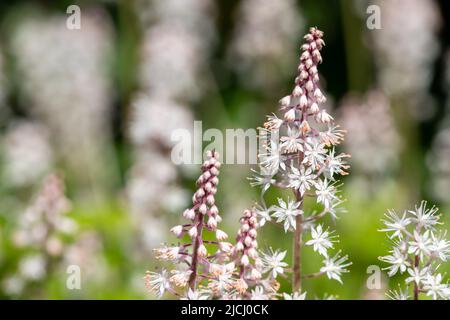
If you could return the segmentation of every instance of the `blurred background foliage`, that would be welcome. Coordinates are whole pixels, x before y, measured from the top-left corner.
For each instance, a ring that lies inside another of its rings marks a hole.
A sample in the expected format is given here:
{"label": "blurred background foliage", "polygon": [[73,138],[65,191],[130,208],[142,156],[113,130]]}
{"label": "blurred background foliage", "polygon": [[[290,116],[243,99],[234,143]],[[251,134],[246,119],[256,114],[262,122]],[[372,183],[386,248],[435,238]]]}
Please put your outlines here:
{"label": "blurred background foliage", "polygon": [[[0,200],[0,298],[47,298],[146,299],[154,297],[144,291],[144,272],[158,267],[151,250],[163,242],[176,241],[168,231],[188,205],[199,169],[195,166],[176,166],[170,161],[171,130],[192,126],[193,120],[201,120],[203,128],[256,128],[262,124],[266,115],[277,111],[277,101],[291,91],[302,34],[311,26],[316,26],[325,32],[324,62],[319,69],[331,112],[349,134],[343,149],[352,154],[352,173],[344,179],[345,214],[334,224],[340,237],[340,246],[354,262],[342,285],[324,278],[304,283],[304,289],[320,299],[331,294],[343,299],[378,299],[402,277],[384,281],[381,290],[366,290],[367,266],[380,264],[377,258],[387,252],[388,242],[380,231],[382,214],[389,208],[398,210],[411,209],[423,198],[441,207],[446,229],[449,225],[450,199],[450,22],[448,1],[416,0],[405,1],[245,0],[238,1],[182,0],[26,1],[0,2]],[[249,165],[224,165],[218,199],[228,234],[234,235],[241,212],[258,200],[258,191],[248,186]],[[58,215],[70,218],[74,228],[67,230],[64,220],[42,222],[39,213],[55,193],[42,191],[52,173],[63,182],[70,207],[56,209]],[[271,225],[262,231],[260,246],[290,250],[291,238]],[[67,265],[80,264],[82,277],[81,290],[67,290]],[[367,9],[372,3],[381,7],[381,30],[371,30],[366,25]],[[74,4],[81,8],[81,30],[66,29],[67,7]],[[306,247],[304,254],[305,273],[317,271],[322,261]],[[270,189],[269,194],[274,202],[281,193]]]}

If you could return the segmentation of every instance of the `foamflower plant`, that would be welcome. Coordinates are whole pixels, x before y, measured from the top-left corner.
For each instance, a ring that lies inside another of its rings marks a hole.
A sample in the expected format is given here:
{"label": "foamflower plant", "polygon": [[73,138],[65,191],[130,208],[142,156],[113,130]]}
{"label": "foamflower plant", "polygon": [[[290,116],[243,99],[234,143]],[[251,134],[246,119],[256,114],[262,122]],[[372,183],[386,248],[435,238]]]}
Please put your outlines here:
{"label": "foamflower plant", "polygon": [[[292,92],[279,101],[281,118],[274,114],[269,116],[260,131],[263,149],[259,154],[259,170],[251,179],[251,186],[261,186],[261,203],[256,207],[262,226],[268,221],[281,225],[284,231],[293,234],[292,262],[292,293],[286,294],[286,297],[305,297],[301,291],[303,279],[308,279],[324,276],[342,283],[342,274],[348,272],[347,267],[351,264],[346,256],[339,251],[332,253],[338,240],[336,235],[321,221],[327,216],[335,219],[342,210],[338,207],[344,201],[339,194],[339,176],[347,175],[349,155],[337,152],[335,147],[344,139],[345,131],[335,124],[333,118],[322,106],[327,101],[319,85],[318,65],[323,61],[320,51],[324,48],[323,32],[315,28],[310,28],[309,33],[304,37],[305,42],[301,47],[300,61]],[[306,244],[323,257],[323,266],[315,273],[305,275],[302,271],[301,252]],[[271,186],[292,191],[292,196],[277,199],[279,203],[269,206],[265,203],[264,194]],[[306,207],[305,199],[309,197],[313,199],[322,210],[317,212]],[[275,261],[279,256],[279,252],[272,252],[270,260]],[[306,235],[310,238],[305,242]]]}
{"label": "foamflower plant", "polygon": [[443,280],[443,275],[438,271],[440,264],[448,261],[450,257],[450,242],[446,238],[446,231],[438,230],[440,216],[436,206],[427,207],[427,202],[423,201],[412,210],[406,210],[401,214],[389,209],[382,221],[385,227],[379,231],[387,233],[392,245],[388,255],[378,258],[389,265],[386,269],[390,278],[400,273],[405,275],[403,285],[399,286],[399,290],[393,290],[388,293],[388,297],[397,300],[419,299],[423,295],[428,296],[434,300],[450,298],[450,285]]}

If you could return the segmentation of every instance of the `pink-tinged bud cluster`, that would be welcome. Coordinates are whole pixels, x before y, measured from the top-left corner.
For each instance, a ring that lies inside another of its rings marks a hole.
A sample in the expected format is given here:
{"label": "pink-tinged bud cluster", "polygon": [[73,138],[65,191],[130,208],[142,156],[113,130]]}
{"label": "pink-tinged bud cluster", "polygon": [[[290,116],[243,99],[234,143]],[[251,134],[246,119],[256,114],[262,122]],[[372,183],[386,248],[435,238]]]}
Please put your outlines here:
{"label": "pink-tinged bud cluster", "polygon": [[261,273],[258,267],[259,263],[259,257],[257,249],[258,245],[256,240],[258,223],[257,218],[257,214],[255,210],[245,210],[243,216],[240,220],[241,225],[237,235],[236,242],[234,249],[234,255],[237,264],[240,268],[240,278],[244,280],[250,280],[255,281],[261,279]]}
{"label": "pink-tinged bud cluster", "polygon": [[72,234],[76,231],[77,225],[73,220],[66,215],[70,209],[71,204],[65,195],[65,189],[63,180],[55,174],[51,174],[45,178],[43,185],[38,195],[32,205],[28,207],[19,219],[19,227],[14,233],[13,240],[16,245],[20,247],[33,247],[42,249],[42,251],[52,256],[59,256],[63,253],[64,245],[61,235],[66,234]]}
{"label": "pink-tinged bud cluster", "polygon": [[[216,240],[222,241],[228,238],[228,235],[223,231],[217,228],[218,223],[222,221],[217,207],[215,203],[215,196],[219,182],[218,176],[221,164],[217,159],[219,154],[214,151],[208,151],[206,159],[202,166],[202,173],[197,181],[198,190],[194,193],[192,200],[194,207],[186,209],[183,213],[183,217],[192,221],[192,223],[174,226],[171,230],[177,237],[181,237],[187,233],[191,239],[195,240],[201,233],[201,229],[205,228],[210,231],[215,232]],[[198,249],[202,255],[206,255],[206,249],[201,242]]]}
{"label": "pink-tinged bud cluster", "polygon": [[[295,86],[291,94],[281,99],[280,104],[281,108],[284,112],[284,118],[286,122],[302,122],[305,120],[297,118],[300,112],[307,112],[314,116],[316,121],[322,123],[329,123],[334,119],[324,110],[320,110],[319,105],[326,101],[325,97],[318,86],[319,78],[317,66],[322,60],[320,51],[324,45],[323,36],[323,32],[315,28],[311,28],[310,33],[305,36],[306,43],[302,45],[302,53],[300,59],[300,63],[298,67],[298,75],[295,80]],[[308,127],[304,126],[304,129],[309,129]]]}
{"label": "pink-tinged bud cluster", "polygon": [[[178,264],[186,263],[184,270],[179,268],[170,271],[172,276],[165,276],[168,274],[164,269],[162,273],[147,273],[146,282],[158,284],[148,286],[159,295],[166,291],[179,295],[180,289],[184,290],[186,295],[189,290],[194,291],[201,287],[228,288],[232,287],[233,281],[234,264],[229,264],[224,270],[220,264],[228,259],[233,250],[232,244],[224,241],[229,237],[224,231],[218,229],[218,225],[222,220],[215,202],[215,196],[219,182],[218,176],[221,164],[218,160],[219,154],[214,151],[207,151],[206,159],[202,166],[202,173],[197,181],[197,190],[193,196],[193,206],[183,212],[183,217],[190,221],[186,224],[174,226],[170,231],[180,239],[187,235],[190,240],[186,243],[169,247],[165,246],[154,251],[157,259],[169,261]],[[203,239],[205,231],[213,233],[217,241]],[[211,290],[211,296],[224,293],[220,290]],[[214,248],[214,252],[207,252]]]}

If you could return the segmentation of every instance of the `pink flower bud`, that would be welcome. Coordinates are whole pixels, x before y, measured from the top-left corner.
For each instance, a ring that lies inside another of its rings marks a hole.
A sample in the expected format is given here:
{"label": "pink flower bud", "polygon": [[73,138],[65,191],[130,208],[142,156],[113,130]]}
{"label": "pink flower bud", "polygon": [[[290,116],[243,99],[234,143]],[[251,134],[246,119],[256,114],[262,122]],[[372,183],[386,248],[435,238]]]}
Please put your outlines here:
{"label": "pink flower bud", "polygon": [[198,189],[196,193],[196,197],[199,198],[203,197],[205,195],[205,191],[201,188],[199,189]]}
{"label": "pink flower bud", "polygon": [[202,203],[199,208],[199,212],[204,215],[204,213],[205,215],[207,211],[207,207],[205,203]]}
{"label": "pink flower bud", "polygon": [[252,279],[252,280],[256,280],[260,279],[262,275],[261,274],[256,268],[253,268],[251,272],[251,275],[250,275]]}
{"label": "pink flower bud", "polygon": [[181,225],[177,225],[170,229],[170,230],[175,236],[180,237],[182,234],[183,230],[183,226]]}
{"label": "pink flower bud", "polygon": [[215,205],[213,205],[210,209],[210,213],[213,215],[217,215],[219,211],[218,210],[217,206]]}
{"label": "pink flower bud", "polygon": [[217,227],[217,221],[212,217],[211,216],[208,220],[207,224],[210,229],[215,230]]}
{"label": "pink flower bud", "polygon": [[291,97],[292,96],[287,95],[289,96],[286,96],[280,100],[279,101],[280,106],[284,107],[288,107],[290,105]]}
{"label": "pink flower bud", "polygon": [[218,177],[214,177],[211,179],[211,183],[216,186],[219,184],[219,180]]}
{"label": "pink flower bud", "polygon": [[306,95],[302,95],[300,99],[300,107],[302,107],[302,108],[306,106],[307,106],[308,102]]}
{"label": "pink flower bud", "polygon": [[222,252],[227,253],[231,253],[231,252],[233,248],[232,244],[228,242],[219,242],[219,247]]}
{"label": "pink flower bud", "polygon": [[213,168],[210,168],[209,172],[214,176],[220,175],[219,174],[219,170],[215,167],[211,167]]}
{"label": "pink flower bud", "polygon": [[192,238],[198,237],[197,236],[198,234],[197,227],[195,226],[191,228],[188,232],[189,236]]}
{"label": "pink flower bud", "polygon": [[206,200],[207,202],[210,206],[213,205],[214,205],[215,201],[215,199],[213,195],[208,195]]}
{"label": "pink flower bud", "polygon": [[247,255],[245,254],[244,254],[241,259],[241,261],[242,265],[246,266],[249,265],[249,259]]}
{"label": "pink flower bud", "polygon": [[293,108],[289,109],[284,115],[284,119],[287,121],[291,122],[295,120],[295,109]]}
{"label": "pink flower bud", "polygon": [[315,114],[319,112],[320,110],[317,103],[315,101],[311,106],[310,108],[311,112]]}
{"label": "pink flower bud", "polygon": [[246,236],[244,242],[247,247],[250,247],[253,241],[251,237],[247,236],[247,238]]}
{"label": "pink flower bud", "polygon": [[207,253],[206,247],[205,247],[202,243],[199,247],[197,252],[200,257],[206,257]]}
{"label": "pink flower bud", "polygon": [[207,181],[211,176],[211,173],[209,171],[205,171],[202,176],[203,177],[203,181]]}
{"label": "pink flower bud", "polygon": [[304,70],[300,72],[300,78],[303,80],[307,79],[309,76],[308,72]]}
{"label": "pink flower bud", "polygon": [[186,209],[183,213],[183,217],[187,219],[193,220],[195,217],[195,211],[192,209]]}
{"label": "pink flower bud", "polygon": [[249,249],[247,253],[252,259],[254,259],[258,258],[258,254],[256,249],[252,247],[252,248]]}
{"label": "pink flower bud", "polygon": [[227,233],[226,233],[223,231],[219,229],[217,229],[216,232],[216,236],[217,240],[221,241],[227,239],[228,237]]}
{"label": "pink flower bud", "polygon": [[238,241],[237,245],[236,243],[236,249],[238,252],[244,250],[244,246],[242,242],[241,241]]}
{"label": "pink flower bud", "polygon": [[302,95],[303,93],[303,91],[299,85],[296,85],[292,93],[292,95],[298,97]]}

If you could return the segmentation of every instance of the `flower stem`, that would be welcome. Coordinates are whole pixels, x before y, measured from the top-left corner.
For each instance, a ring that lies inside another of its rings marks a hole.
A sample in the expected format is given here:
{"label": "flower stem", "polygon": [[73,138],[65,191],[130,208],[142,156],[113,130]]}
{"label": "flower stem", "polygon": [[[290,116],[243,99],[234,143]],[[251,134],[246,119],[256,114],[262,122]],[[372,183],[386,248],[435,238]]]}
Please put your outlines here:
{"label": "flower stem", "polygon": [[[302,215],[298,215],[296,218],[296,227],[294,235],[293,246],[293,292],[301,291],[302,274],[301,269],[301,261],[302,239],[302,234],[303,230],[302,223]],[[301,197],[299,193],[297,193],[297,200],[302,201]]]}
{"label": "flower stem", "polygon": [[[414,281],[414,291],[413,296],[414,294],[414,300],[419,300],[419,289],[418,285],[416,281]],[[416,254],[414,264],[415,268],[418,268],[420,260],[419,256],[417,255]]]}
{"label": "flower stem", "polygon": [[203,228],[202,228],[204,217],[205,216],[200,213],[198,213],[197,218],[198,216],[197,229],[197,235],[195,238],[192,255],[192,261],[190,269],[192,272],[189,278],[189,286],[194,292],[196,288],[197,271],[198,261],[198,250],[202,241],[202,232]]}

